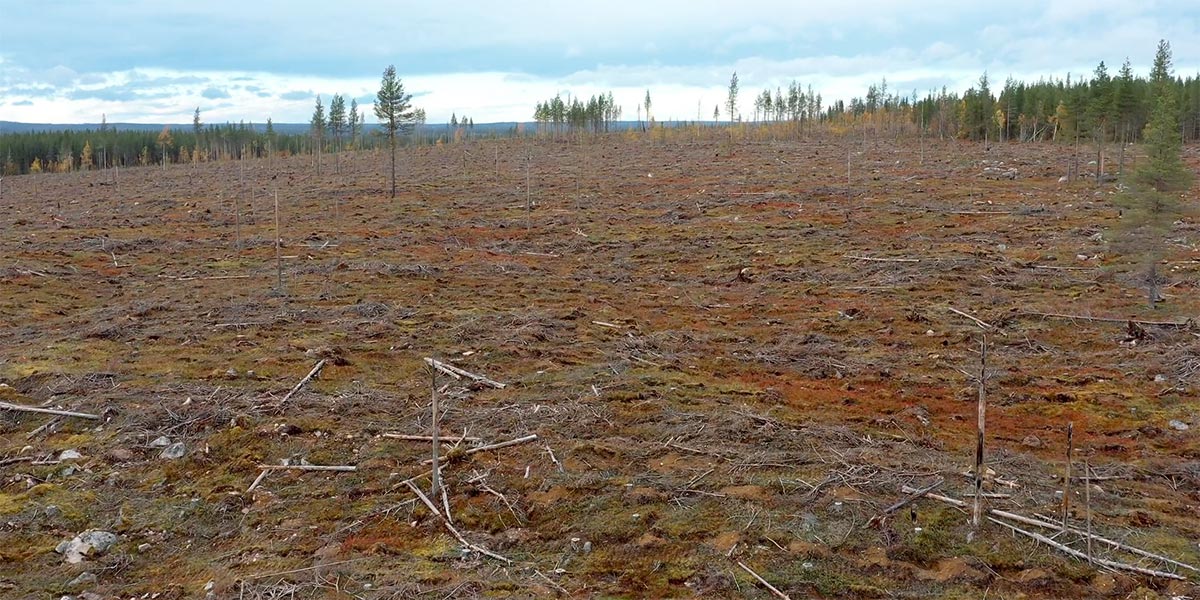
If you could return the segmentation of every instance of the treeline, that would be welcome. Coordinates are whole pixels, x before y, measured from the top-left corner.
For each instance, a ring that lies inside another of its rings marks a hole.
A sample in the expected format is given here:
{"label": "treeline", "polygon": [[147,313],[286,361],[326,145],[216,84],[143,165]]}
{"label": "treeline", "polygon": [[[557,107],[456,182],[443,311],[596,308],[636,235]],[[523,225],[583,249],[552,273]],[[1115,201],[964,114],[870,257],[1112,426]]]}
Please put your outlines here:
{"label": "treeline", "polygon": [[[823,118],[832,123],[861,126],[872,132],[906,130],[919,131],[945,138],[1006,141],[1071,140],[1081,137],[1094,141],[1139,141],[1149,117],[1153,101],[1152,84],[1146,77],[1134,75],[1127,59],[1114,76],[1102,61],[1089,77],[1041,80],[1029,83],[1008,78],[996,94],[986,73],[970,88],[960,95],[943,88],[920,97],[914,92],[910,97],[888,92],[886,81],[869,87],[866,96],[845,102],[837,101],[828,107]],[[1186,142],[1200,140],[1200,76],[1172,77],[1170,87],[1177,100],[1181,138]]]}
{"label": "treeline", "polygon": [[303,134],[282,134],[275,132],[269,119],[265,128],[246,123],[199,126],[195,123],[192,129],[166,128],[158,132],[143,130],[121,130],[102,124],[98,129],[43,132],[10,133],[0,136],[0,172],[6,175],[43,172],[68,172],[83,169],[138,166],[163,163],[200,162],[267,156],[271,152],[286,155],[308,152],[312,140]]}
{"label": "treeline", "polygon": [[622,110],[615,102],[612,93],[594,95],[585,102],[576,97],[564,101],[560,94],[546,101],[537,103],[534,113],[534,118],[539,133],[548,131],[558,134],[568,131],[589,131],[595,133],[608,132],[611,124],[620,119]]}

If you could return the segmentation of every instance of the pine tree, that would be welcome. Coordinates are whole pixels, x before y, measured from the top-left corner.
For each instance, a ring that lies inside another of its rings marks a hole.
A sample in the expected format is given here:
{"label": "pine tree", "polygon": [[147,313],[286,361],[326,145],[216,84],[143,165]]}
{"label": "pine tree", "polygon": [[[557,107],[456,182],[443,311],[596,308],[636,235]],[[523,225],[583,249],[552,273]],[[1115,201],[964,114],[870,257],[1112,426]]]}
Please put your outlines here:
{"label": "pine tree", "polygon": [[352,147],[357,147],[357,140],[360,133],[359,126],[359,113],[356,99],[352,98],[347,121],[350,143]]}
{"label": "pine tree", "polygon": [[314,139],[314,145],[313,149],[315,160],[316,174],[320,176],[320,156],[322,144],[323,134],[326,124],[325,111],[319,95],[317,95],[314,112],[310,123],[312,136]]}
{"label": "pine tree", "polygon": [[344,98],[339,94],[335,94],[331,100],[328,119],[328,130],[333,138],[335,151],[340,148],[342,134],[346,132],[346,108]]}
{"label": "pine tree", "polygon": [[90,170],[93,166],[93,150],[89,140],[86,140],[81,155],[81,168],[84,170]]}
{"label": "pine tree", "polygon": [[374,112],[389,142],[391,163],[391,197],[396,198],[396,172],[395,168],[396,138],[399,133],[409,131],[420,118],[411,106],[411,95],[405,92],[402,81],[398,78],[394,65],[389,65],[384,71],[381,81],[381,86],[377,94]]}
{"label": "pine tree", "polygon": [[727,114],[731,123],[736,122],[737,116],[738,76],[735,70],[732,74],[728,89],[728,95],[726,103]]}
{"label": "pine tree", "polygon": [[1164,40],[1159,43],[1150,82],[1153,99],[1153,108],[1143,136],[1147,157],[1127,180],[1127,188],[1115,200],[1123,209],[1118,245],[1125,254],[1137,257],[1144,263],[1147,296],[1151,307],[1164,300],[1158,291],[1157,265],[1165,253],[1166,239],[1174,222],[1185,213],[1180,196],[1191,187],[1193,175],[1181,159],[1182,140],[1179,125],[1176,93],[1171,72],[1171,52],[1169,44]]}

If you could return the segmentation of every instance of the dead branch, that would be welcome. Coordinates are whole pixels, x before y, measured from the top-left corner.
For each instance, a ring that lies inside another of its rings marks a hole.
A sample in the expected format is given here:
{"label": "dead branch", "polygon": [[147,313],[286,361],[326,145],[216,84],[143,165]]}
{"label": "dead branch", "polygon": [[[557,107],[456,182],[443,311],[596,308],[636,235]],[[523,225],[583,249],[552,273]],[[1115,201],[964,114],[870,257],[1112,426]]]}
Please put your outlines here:
{"label": "dead branch", "polygon": [[[464,454],[469,455],[490,450],[494,450],[537,440],[538,438],[537,434],[529,434],[529,435],[507,441],[475,448],[468,449]],[[426,459],[421,464],[432,464],[432,459]]]}
{"label": "dead branch", "polygon": [[495,381],[483,376],[472,373],[447,363],[426,357],[425,362],[434,368],[457,379],[466,377],[476,382],[498,389],[502,389],[508,386],[506,384]]}
{"label": "dead branch", "polygon": [[784,600],[790,600],[790,597],[782,592],[764,579],[752,569],[740,561],[737,561],[737,565],[753,577],[775,595]]}
{"label": "dead branch", "polygon": [[404,482],[431,512],[433,514],[438,517],[446,528],[463,544],[470,549],[479,553],[496,559],[506,563],[512,563],[512,561],[500,555],[491,552],[466,540],[462,535],[436,507],[430,499],[418,488],[410,481]]}
{"label": "dead branch", "polygon": [[1045,319],[1054,319],[1077,320],[1094,322],[1117,323],[1127,324],[1132,323],[1139,325],[1186,329],[1190,329],[1196,326],[1196,322],[1190,319],[1181,322],[1177,321],[1152,321],[1123,318],[1099,317],[1054,313],[1032,312],[1022,312],[1015,315],[1019,317],[1023,316],[1038,317]]}
{"label": "dead branch", "polygon": [[0,409],[22,412],[28,412],[80,418],[86,419],[97,420],[101,418],[99,415],[77,412],[26,406],[4,402],[0,402]]}
{"label": "dead branch", "polygon": [[279,403],[280,408],[284,404],[308,382],[319,374],[327,362],[327,359],[321,359],[304,378],[297,383],[285,396]]}
{"label": "dead branch", "polygon": [[355,472],[358,467],[349,465],[309,465],[305,464],[293,465],[279,465],[261,464],[256,467],[263,470],[288,470],[311,471]]}
{"label": "dead branch", "polygon": [[876,515],[869,520],[866,525],[868,527],[872,526],[880,521],[887,516],[903,508],[944,484],[944,479],[940,478],[932,484],[912,493],[908,496],[883,510],[880,514]]}
{"label": "dead branch", "polygon": [[[1094,534],[1090,536],[1092,540],[1129,553],[1159,561],[1200,573],[1200,568],[1160,555],[1110,539]],[[998,517],[1026,524],[1053,530],[1061,530],[1061,524],[1041,519],[1037,519],[997,509],[990,509],[986,512],[992,516]],[[969,505],[963,501],[933,493],[926,493],[927,497],[961,508],[965,508]],[[1076,535],[1089,536],[1087,532],[1068,526],[1067,531]],[[909,486],[904,486],[901,492],[908,493],[917,491]]]}
{"label": "dead branch", "polygon": [[898,258],[876,257],[871,257],[852,255],[843,255],[844,258],[855,260],[874,262],[891,262],[914,263],[920,262],[922,259],[914,258]]}
{"label": "dead branch", "polygon": [[[380,437],[409,441],[432,442],[434,436],[428,436],[392,433],[383,433]],[[438,436],[439,442],[449,444],[456,444],[464,442],[471,443],[481,443],[483,439],[476,437],[470,437]]]}
{"label": "dead branch", "polygon": [[[989,521],[1006,527],[1017,533],[1024,535],[1076,558],[1089,560],[1088,556],[1083,552],[1059,543],[1043,535],[1028,531],[1006,522],[989,516]],[[1186,581],[1185,577],[1172,573],[1157,571],[1137,566],[1101,558],[1091,558],[1092,562],[1112,569],[1128,571],[1149,576]]]}
{"label": "dead branch", "polygon": [[948,307],[949,311],[966,318],[974,322],[984,330],[999,330],[996,326],[975,317],[965,312],[953,307]]}

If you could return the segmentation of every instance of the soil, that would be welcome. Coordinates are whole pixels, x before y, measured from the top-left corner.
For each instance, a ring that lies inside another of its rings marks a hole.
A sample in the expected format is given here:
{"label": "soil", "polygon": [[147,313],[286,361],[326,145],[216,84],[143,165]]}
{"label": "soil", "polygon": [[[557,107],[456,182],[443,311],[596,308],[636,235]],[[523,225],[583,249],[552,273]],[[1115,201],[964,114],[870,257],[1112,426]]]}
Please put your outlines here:
{"label": "soil", "polygon": [[[738,561],[791,597],[1162,597],[1198,594],[1194,582],[1104,572],[988,521],[973,532],[968,513],[926,497],[867,526],[911,487],[946,480],[937,493],[971,501],[980,340],[987,335],[987,477],[988,507],[1059,519],[1068,422],[1074,426],[1074,475],[1096,478],[1070,486],[1070,522],[1178,561],[1200,564],[1200,425],[1195,402],[1199,364],[1197,224],[1187,217],[1169,231],[1163,262],[1166,301],[1151,310],[1137,276],[1139,259],[1115,250],[1117,183],[1059,182],[1073,149],[1051,144],[991,144],[834,134],[776,140],[767,129],[738,135],[686,129],[573,140],[486,140],[401,151],[399,197],[389,198],[385,154],[348,152],[323,158],[320,176],[306,156],[5,178],[0,216],[5,254],[0,263],[0,401],[93,413],[92,421],[0,410],[0,597],[43,598],[82,591],[68,583],[87,570],[97,582],[75,584],[103,598],[458,597],[771,597]],[[437,373],[442,435],[481,438],[443,449],[446,498],[433,500],[466,540],[511,562],[471,552],[404,483],[429,493],[429,443],[383,436],[429,434],[431,386],[426,356],[506,384],[502,389]],[[54,546],[90,528],[117,532],[117,546],[78,565],[65,563]],[[354,465],[354,472],[273,471],[249,492],[263,464]],[[1096,556],[1172,572],[1171,566],[1097,546]],[[273,208],[278,193],[283,288],[278,285]],[[538,440],[477,453],[466,450],[531,434]],[[283,405],[280,400],[322,359],[325,368]],[[162,458],[162,436],[187,448],[181,459]],[[1017,169],[1015,178],[990,179],[986,168]],[[1127,326],[1126,319],[1181,324]],[[1055,539],[1082,550],[1078,536]],[[57,461],[70,448],[83,458]]]}

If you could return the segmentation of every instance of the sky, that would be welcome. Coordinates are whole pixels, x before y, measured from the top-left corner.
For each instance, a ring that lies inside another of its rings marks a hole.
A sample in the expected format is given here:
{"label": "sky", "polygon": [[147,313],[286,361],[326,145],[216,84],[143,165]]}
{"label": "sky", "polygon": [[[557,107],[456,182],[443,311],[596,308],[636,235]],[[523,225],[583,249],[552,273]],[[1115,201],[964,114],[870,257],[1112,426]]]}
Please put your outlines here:
{"label": "sky", "polygon": [[0,0],[0,120],[36,123],[99,123],[190,123],[197,107],[204,122],[308,122],[319,94],[326,106],[333,93],[358,101],[372,123],[371,106],[384,68],[394,64],[415,106],[424,109],[431,124],[466,115],[477,123],[531,120],[536,103],[558,94],[585,97],[611,91],[626,120],[634,119],[647,90],[656,120],[710,118],[719,104],[722,120],[730,75],[738,72],[742,113],[752,111],[753,97],[765,88],[786,87],[793,80],[822,94],[824,102],[864,95],[868,85],[883,81],[905,96],[943,87],[962,93],[986,71],[995,91],[1009,75],[1023,80],[1089,75],[1102,59],[1113,74],[1127,57],[1138,74],[1147,74],[1159,38],[1171,41],[1177,75],[1200,73],[1200,3],[1195,0],[1007,0],[1001,3],[966,0],[790,0],[607,0],[414,2],[406,0],[360,0],[314,3],[301,0]]}

